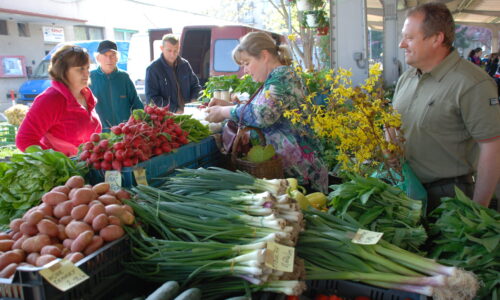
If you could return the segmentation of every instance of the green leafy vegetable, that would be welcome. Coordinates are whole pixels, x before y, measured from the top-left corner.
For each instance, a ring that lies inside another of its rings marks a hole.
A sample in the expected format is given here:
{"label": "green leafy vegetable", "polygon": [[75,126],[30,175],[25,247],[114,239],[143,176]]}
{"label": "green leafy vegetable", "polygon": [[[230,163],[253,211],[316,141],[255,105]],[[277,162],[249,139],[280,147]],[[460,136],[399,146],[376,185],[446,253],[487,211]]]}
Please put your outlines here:
{"label": "green leafy vegetable", "polygon": [[25,153],[19,154],[13,154],[9,162],[0,162],[0,226],[9,224],[10,220],[22,216],[25,211],[39,203],[43,194],[51,189],[55,186],[64,184],[68,178],[74,175],[83,175],[85,168],[83,163],[76,163],[63,154],[52,150],[43,150],[38,146],[31,146],[27,148]]}

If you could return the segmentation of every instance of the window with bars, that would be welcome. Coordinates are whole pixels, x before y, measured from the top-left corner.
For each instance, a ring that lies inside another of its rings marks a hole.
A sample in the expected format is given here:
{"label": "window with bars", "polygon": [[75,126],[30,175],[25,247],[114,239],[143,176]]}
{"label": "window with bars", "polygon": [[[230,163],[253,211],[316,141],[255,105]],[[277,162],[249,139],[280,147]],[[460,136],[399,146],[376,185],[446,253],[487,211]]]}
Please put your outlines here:
{"label": "window with bars", "polygon": [[74,26],[75,39],[78,40],[100,40],[104,39],[103,29],[102,27],[82,26]]}
{"label": "window with bars", "polygon": [[115,40],[131,41],[130,40],[133,34],[137,33],[139,31],[134,30],[120,29],[114,29],[114,36]]}
{"label": "window with bars", "polygon": [[8,35],[7,22],[6,20],[0,20],[0,35]]}
{"label": "window with bars", "polygon": [[24,23],[17,23],[18,33],[19,36],[22,37],[28,37],[30,36],[29,25],[30,24]]}

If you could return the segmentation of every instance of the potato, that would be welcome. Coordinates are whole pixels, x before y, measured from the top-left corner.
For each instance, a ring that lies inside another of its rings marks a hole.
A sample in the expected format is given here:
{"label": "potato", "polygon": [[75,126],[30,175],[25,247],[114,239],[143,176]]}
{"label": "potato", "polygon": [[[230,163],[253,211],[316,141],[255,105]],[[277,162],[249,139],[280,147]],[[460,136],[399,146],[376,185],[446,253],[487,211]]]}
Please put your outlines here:
{"label": "potato", "polygon": [[108,217],[107,215],[103,213],[95,217],[93,221],[92,222],[92,226],[93,230],[97,232],[108,225],[109,225]]}
{"label": "potato", "polygon": [[12,252],[16,253],[21,257],[21,261],[22,263],[25,259],[26,257],[26,252],[24,250],[20,249],[16,249],[12,250]]}
{"label": "potato", "polygon": [[56,218],[61,218],[65,216],[67,216],[71,214],[71,210],[73,209],[73,205],[72,201],[68,200],[67,200],[55,206],[53,213]]}
{"label": "potato", "polygon": [[86,184],[82,187],[92,189],[93,186],[89,184]]}
{"label": "potato", "polygon": [[103,204],[96,204],[91,207],[90,208],[88,212],[84,218],[84,222],[89,223],[87,224],[92,224],[94,218],[98,215],[106,212],[106,210]]}
{"label": "potato", "polygon": [[64,248],[64,247],[62,243],[56,243],[52,245],[56,247],[61,250]]}
{"label": "potato", "polygon": [[71,200],[75,206],[82,204],[88,204],[97,197],[97,196],[93,190],[88,188],[80,188],[73,194]]}
{"label": "potato", "polygon": [[98,197],[99,202],[100,201],[106,206],[112,204],[121,204],[121,202],[114,196],[105,194]]}
{"label": "potato", "polygon": [[34,252],[29,254],[28,254],[26,258],[26,262],[30,264],[35,266],[36,264],[36,260],[40,255],[40,253]]}
{"label": "potato", "polygon": [[19,232],[20,230],[20,225],[24,222],[21,218],[18,218],[14,219],[10,222],[9,227],[13,232]]}
{"label": "potato", "polygon": [[9,278],[14,275],[16,270],[17,270],[18,264],[14,263],[12,263],[7,266],[0,271],[0,278]]}
{"label": "potato", "polygon": [[64,193],[64,194],[68,195],[71,189],[69,187],[62,185],[61,186],[57,186],[52,189],[51,191],[55,191]]}
{"label": "potato", "polygon": [[99,183],[93,186],[92,189],[96,194],[100,195],[104,194],[109,191],[110,187],[109,183],[105,182],[101,182],[103,183]]}
{"label": "potato", "polygon": [[67,180],[67,181],[65,185],[66,186],[69,188],[81,188],[84,186],[85,182],[83,177],[81,176],[76,175],[71,177]]}
{"label": "potato", "polygon": [[115,225],[109,225],[100,230],[99,234],[103,239],[104,241],[109,242],[117,239],[123,236],[124,235],[124,231],[122,227]]}
{"label": "potato", "polygon": [[97,236],[93,236],[92,239],[91,243],[87,246],[83,252],[86,256],[89,255],[99,249],[104,243],[104,242],[101,236],[95,235]]}
{"label": "potato", "polygon": [[123,225],[122,222],[118,217],[114,216],[108,216],[108,223],[111,225],[116,225],[121,227]]}
{"label": "potato", "polygon": [[113,204],[105,206],[105,210],[107,215],[111,215],[119,217],[125,212],[125,210],[122,205]]}
{"label": "potato", "polygon": [[131,197],[130,193],[124,190],[118,190],[120,191],[116,192],[116,197],[121,200],[130,199]]}
{"label": "potato", "polygon": [[53,216],[53,212],[54,206],[49,205],[45,203],[42,203],[38,206],[38,210],[42,212],[46,216],[44,217],[51,216],[51,217]]}
{"label": "potato", "polygon": [[24,255],[20,254],[19,252],[13,251],[9,251],[0,255],[0,270],[12,263],[17,263],[15,264],[21,263],[24,259]]}
{"label": "potato", "polygon": [[78,221],[72,221],[66,226],[65,231],[66,235],[71,239],[75,239],[83,232],[88,230],[92,231],[92,229],[90,225],[84,222]]}
{"label": "potato", "polygon": [[73,198],[75,193],[78,189],[79,188],[74,188],[72,189],[71,189],[68,195],[68,198],[71,199]]}
{"label": "potato", "polygon": [[42,197],[42,201],[47,204],[50,205],[54,206],[58,205],[58,204],[68,200],[68,196],[66,194],[59,192],[53,191],[55,192],[51,192],[45,193]]}
{"label": "potato", "polygon": [[122,205],[122,206],[124,209],[132,214],[134,214],[133,208],[130,206],[126,204]]}
{"label": "potato", "polygon": [[10,251],[15,242],[16,241],[12,240],[8,239],[10,240],[0,240],[0,251],[4,252],[6,251]]}
{"label": "potato", "polygon": [[34,210],[36,211],[31,212],[28,216],[26,220],[27,223],[31,225],[37,225],[38,222],[43,219],[44,216],[43,212],[39,210]]}
{"label": "potato", "polygon": [[116,196],[116,192],[114,190],[110,189],[110,190],[107,191],[109,192],[106,192],[107,195]]}
{"label": "potato", "polygon": [[38,230],[36,226],[35,225],[31,225],[26,222],[23,222],[20,226],[20,232],[22,232],[24,234],[32,236],[36,235],[38,232]]}
{"label": "potato", "polygon": [[118,218],[123,222],[123,224],[127,225],[131,225],[133,224],[135,219],[134,215],[127,211],[123,211],[125,212]]}
{"label": "potato", "polygon": [[68,239],[63,240],[63,244],[64,248],[70,249],[72,244],[74,240],[72,239],[66,238]]}
{"label": "potato", "polygon": [[89,209],[89,206],[86,204],[81,204],[79,205],[74,207],[71,212],[71,217],[75,220],[82,220],[86,215]]}
{"label": "potato", "polygon": [[13,238],[13,234],[12,236],[8,233],[3,232],[1,233],[0,234],[0,240],[4,240],[11,239]]}
{"label": "potato", "polygon": [[65,216],[59,219],[59,224],[66,225],[70,223],[70,222],[74,220],[73,219],[70,215],[66,216]]}
{"label": "potato", "polygon": [[37,228],[40,233],[45,234],[46,234],[51,237],[58,237],[59,233],[59,228],[58,230],[57,224],[52,221],[47,219],[43,219],[37,224]]}
{"label": "potato", "polygon": [[30,237],[29,235],[23,235],[17,240],[16,240],[12,247],[12,249],[20,249],[22,248],[22,244],[26,239]]}
{"label": "potato", "polygon": [[102,202],[98,200],[93,200],[88,204],[89,206],[89,208],[93,206],[93,205],[100,204],[102,205]]}
{"label": "potato", "polygon": [[78,252],[73,252],[75,253],[70,253],[65,256],[65,260],[66,259],[74,263],[78,262],[79,261],[84,258],[84,255],[82,253]]}
{"label": "potato", "polygon": [[62,255],[61,248],[60,250],[57,246],[51,245],[47,245],[42,248],[40,252],[41,255],[50,254],[56,257],[61,257]]}
{"label": "potato", "polygon": [[58,224],[57,226],[58,230],[58,234],[57,238],[61,241],[65,240],[67,237],[66,233],[65,232],[65,225],[61,224]]}
{"label": "potato", "polygon": [[62,248],[61,253],[62,257],[64,257],[68,255],[70,253],[71,253],[70,249],[68,248],[64,248],[66,247]]}
{"label": "potato", "polygon": [[89,231],[82,232],[73,242],[71,246],[71,252],[83,252],[83,251],[92,241],[93,235],[94,237],[94,232],[91,230],[87,230]]}
{"label": "potato", "polygon": [[23,233],[19,232],[14,232],[16,233],[10,232],[13,233],[12,236],[12,240],[16,241],[23,236]]}
{"label": "potato", "polygon": [[44,254],[46,255],[40,255],[36,260],[36,266],[41,267],[47,264],[52,261],[57,259],[58,258],[53,255],[49,254]]}
{"label": "potato", "polygon": [[28,253],[36,252],[40,252],[40,251],[44,246],[52,244],[49,236],[45,234],[40,234],[35,236],[27,238],[22,244],[22,249]]}

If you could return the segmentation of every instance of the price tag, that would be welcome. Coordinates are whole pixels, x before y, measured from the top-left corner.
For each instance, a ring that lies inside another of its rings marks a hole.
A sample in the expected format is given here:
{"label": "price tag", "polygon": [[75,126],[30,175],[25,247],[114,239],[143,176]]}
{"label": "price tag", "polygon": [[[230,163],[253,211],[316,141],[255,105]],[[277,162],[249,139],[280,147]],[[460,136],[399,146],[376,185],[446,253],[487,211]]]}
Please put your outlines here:
{"label": "price tag", "polygon": [[88,279],[90,277],[68,260],[63,259],[45,269],[39,271],[40,275],[45,278],[48,282],[60,290],[64,292],[69,289],[75,286]]}
{"label": "price tag", "polygon": [[121,189],[122,183],[121,173],[119,171],[113,170],[115,171],[106,171],[105,174],[105,182],[109,183],[110,184],[110,188],[114,191],[118,191]]}
{"label": "price tag", "polygon": [[370,231],[362,229],[358,229],[358,230],[352,239],[352,242],[358,244],[368,245],[372,245],[377,244],[383,235],[383,233],[379,232]]}
{"label": "price tag", "polygon": [[147,180],[146,171],[145,169],[141,167],[137,167],[136,169],[135,167],[133,171],[137,184],[146,185],[148,185]]}
{"label": "price tag", "polygon": [[295,248],[278,244],[274,242],[267,242],[267,245],[265,261],[265,265],[273,269],[286,272],[293,272],[294,261],[295,253]]}

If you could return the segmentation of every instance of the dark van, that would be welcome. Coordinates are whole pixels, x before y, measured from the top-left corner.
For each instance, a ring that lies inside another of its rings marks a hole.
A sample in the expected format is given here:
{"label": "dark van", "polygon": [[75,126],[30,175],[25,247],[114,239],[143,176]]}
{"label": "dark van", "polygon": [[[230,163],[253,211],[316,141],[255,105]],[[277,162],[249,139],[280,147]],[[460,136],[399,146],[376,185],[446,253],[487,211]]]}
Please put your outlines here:
{"label": "dark van", "polygon": [[[249,32],[264,30],[242,25],[226,25],[222,26],[212,25],[192,25],[194,26],[184,26],[180,38],[180,56],[188,60],[194,72],[198,77],[202,86],[203,86],[210,76],[229,75],[235,74],[239,76],[243,76],[243,69],[233,61],[231,53],[234,48],[238,45],[240,38]],[[164,28],[160,29],[151,29],[148,31],[149,49],[149,62],[158,58],[160,54],[160,50],[161,40],[164,34],[172,33],[172,28]],[[146,65],[143,61],[139,68],[133,67],[139,71],[130,73],[130,74],[142,99],[144,100],[144,81]],[[280,38],[281,42],[285,40],[283,36],[275,33],[267,32],[275,38]],[[135,48],[134,42],[134,37],[132,37],[131,48]],[[131,53],[129,59],[134,60]],[[142,37],[143,41],[147,37]]]}

